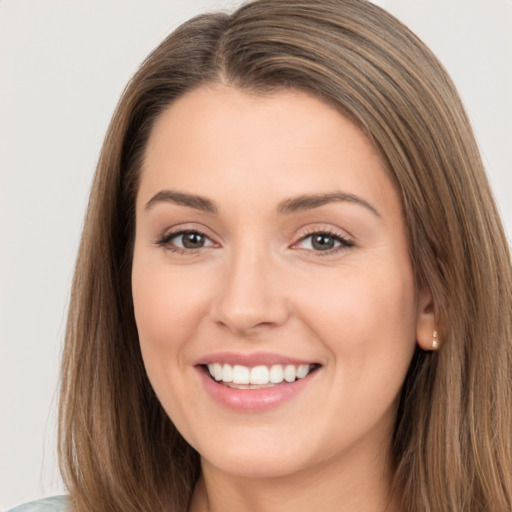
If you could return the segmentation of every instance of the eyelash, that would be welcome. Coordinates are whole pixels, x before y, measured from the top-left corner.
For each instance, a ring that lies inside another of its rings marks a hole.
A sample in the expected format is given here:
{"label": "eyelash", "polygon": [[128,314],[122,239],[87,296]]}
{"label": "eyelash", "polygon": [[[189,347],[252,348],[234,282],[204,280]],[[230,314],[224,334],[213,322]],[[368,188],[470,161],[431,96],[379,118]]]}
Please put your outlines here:
{"label": "eyelash", "polygon": [[[302,250],[310,251],[317,256],[325,256],[330,255],[347,250],[355,245],[354,243],[339,234],[327,229],[313,230],[301,237],[297,242],[293,244],[292,248],[301,249],[296,246],[313,236],[322,236],[334,239],[339,245],[333,248],[325,250],[320,250],[304,249]],[[169,242],[174,239],[180,236],[194,234],[201,236],[213,243],[210,237],[198,230],[192,229],[185,229],[165,234],[154,243],[158,246],[160,246],[173,253],[184,254],[197,253],[211,246],[205,246],[197,248],[184,248],[173,245]]]}
{"label": "eyelash", "polygon": [[174,239],[184,235],[191,234],[195,234],[205,238],[206,239],[211,241],[210,237],[209,237],[204,233],[198,230],[192,229],[185,229],[165,234],[155,242],[157,246],[160,246],[173,253],[183,254],[190,253],[195,253],[200,251],[210,246],[195,248],[184,248],[173,245],[169,242]]}
{"label": "eyelash", "polygon": [[334,239],[335,243],[336,242],[340,244],[338,246],[327,250],[317,250],[303,249],[312,252],[319,257],[332,255],[347,250],[355,245],[353,242],[342,236],[340,234],[328,229],[314,229],[307,233],[298,240],[294,245],[294,247],[308,239],[314,236],[322,236]]}

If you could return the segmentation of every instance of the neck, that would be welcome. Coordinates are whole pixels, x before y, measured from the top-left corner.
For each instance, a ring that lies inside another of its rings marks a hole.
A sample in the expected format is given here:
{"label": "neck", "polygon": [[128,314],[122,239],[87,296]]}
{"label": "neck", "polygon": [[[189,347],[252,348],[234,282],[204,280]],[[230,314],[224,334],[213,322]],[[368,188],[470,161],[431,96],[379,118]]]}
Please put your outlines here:
{"label": "neck", "polygon": [[344,453],[344,460],[333,459],[286,476],[259,478],[229,474],[214,467],[206,461],[202,460],[202,474],[197,484],[189,512],[273,512],[277,509],[281,512],[304,512],[314,510],[325,512],[400,512],[397,504],[391,497],[391,479],[387,456],[382,455],[365,461],[360,452],[356,458]]}

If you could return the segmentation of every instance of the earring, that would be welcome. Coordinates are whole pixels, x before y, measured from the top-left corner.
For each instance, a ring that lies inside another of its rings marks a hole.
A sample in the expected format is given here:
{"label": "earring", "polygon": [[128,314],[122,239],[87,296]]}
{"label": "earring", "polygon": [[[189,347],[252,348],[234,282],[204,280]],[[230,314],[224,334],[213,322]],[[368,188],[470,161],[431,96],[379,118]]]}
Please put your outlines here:
{"label": "earring", "polygon": [[433,332],[433,336],[432,347],[433,349],[437,349],[438,347],[438,335],[437,330],[434,330]]}

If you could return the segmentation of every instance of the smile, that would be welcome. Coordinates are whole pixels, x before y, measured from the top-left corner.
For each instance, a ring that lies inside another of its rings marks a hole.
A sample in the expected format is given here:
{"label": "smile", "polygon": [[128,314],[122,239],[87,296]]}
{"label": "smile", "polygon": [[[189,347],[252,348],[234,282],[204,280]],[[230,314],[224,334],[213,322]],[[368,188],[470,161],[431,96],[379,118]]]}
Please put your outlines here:
{"label": "smile", "polygon": [[260,365],[252,367],[217,363],[211,363],[207,365],[209,373],[215,381],[224,383],[229,387],[237,389],[259,389],[263,387],[272,387],[283,383],[284,382],[291,383],[304,378],[315,369],[315,365],[311,364],[303,364],[297,365],[289,364],[285,365],[279,364],[275,364],[271,366]]}
{"label": "smile", "polygon": [[227,352],[208,355],[196,361],[194,365],[203,388],[213,401],[222,407],[238,412],[247,413],[263,412],[278,407],[304,393],[306,389],[312,387],[324,365],[314,362],[310,362],[276,354],[265,353],[249,354],[239,354]]}

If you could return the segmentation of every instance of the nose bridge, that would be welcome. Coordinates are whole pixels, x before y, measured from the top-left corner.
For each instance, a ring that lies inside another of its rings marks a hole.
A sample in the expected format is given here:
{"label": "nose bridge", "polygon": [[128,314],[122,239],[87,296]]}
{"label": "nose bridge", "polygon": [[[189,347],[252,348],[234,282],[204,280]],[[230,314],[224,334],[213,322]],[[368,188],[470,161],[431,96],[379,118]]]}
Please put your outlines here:
{"label": "nose bridge", "polygon": [[271,252],[253,240],[232,248],[230,256],[227,258],[218,295],[212,309],[213,319],[238,334],[249,334],[255,327],[278,325],[284,322],[288,316],[287,303],[282,288],[279,284],[279,271],[276,259]]}

